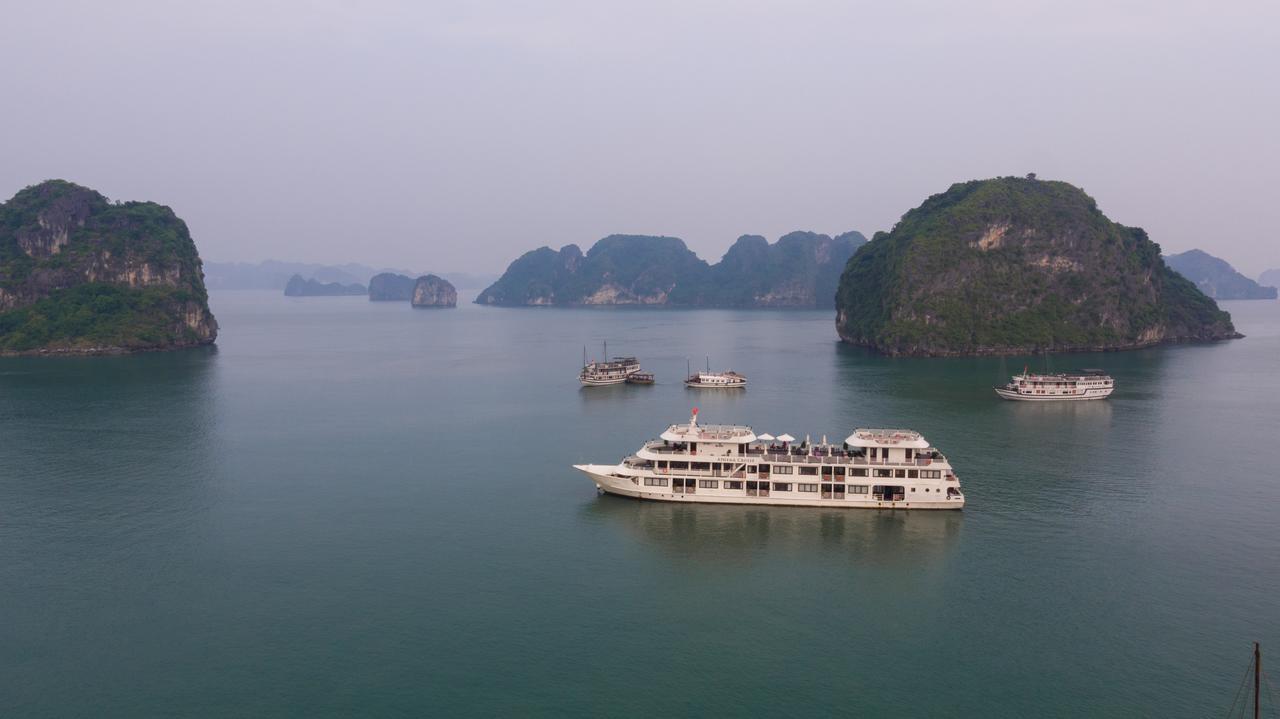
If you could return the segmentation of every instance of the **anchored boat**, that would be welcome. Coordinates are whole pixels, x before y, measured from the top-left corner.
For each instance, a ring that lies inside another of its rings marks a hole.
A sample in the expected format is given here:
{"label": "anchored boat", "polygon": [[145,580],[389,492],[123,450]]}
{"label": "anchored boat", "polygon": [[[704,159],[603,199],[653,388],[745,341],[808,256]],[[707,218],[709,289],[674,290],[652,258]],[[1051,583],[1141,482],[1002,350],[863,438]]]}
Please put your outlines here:
{"label": "anchored boat", "polygon": [[588,362],[586,358],[586,349],[583,350],[583,367],[579,375],[579,380],[583,385],[592,386],[610,385],[623,383],[631,376],[641,371],[638,359],[634,357],[615,357],[608,360],[607,342],[604,342],[602,356],[606,359],[599,361],[593,360]]}
{"label": "anchored boat", "polygon": [[1025,401],[1064,401],[1104,399],[1110,396],[1114,389],[1114,379],[1103,370],[1095,369],[1080,370],[1076,373],[1054,374],[1032,374],[1025,370],[1022,374],[1014,375],[1008,384],[994,387],[995,392],[1003,399]]}
{"label": "anchored boat", "polygon": [[699,425],[696,407],[688,423],[671,425],[663,433],[617,464],[575,464],[605,493],[661,501],[858,508],[961,509],[965,501],[958,478],[946,457],[916,431],[901,429],[856,429],[839,447],[805,441],[797,447],[790,435],[755,434],[750,427],[737,425]]}
{"label": "anchored boat", "polygon": [[746,386],[747,379],[745,375],[733,371],[715,372],[711,371],[708,356],[707,365],[707,370],[695,373],[689,372],[688,376],[684,383],[688,388],[742,388]]}

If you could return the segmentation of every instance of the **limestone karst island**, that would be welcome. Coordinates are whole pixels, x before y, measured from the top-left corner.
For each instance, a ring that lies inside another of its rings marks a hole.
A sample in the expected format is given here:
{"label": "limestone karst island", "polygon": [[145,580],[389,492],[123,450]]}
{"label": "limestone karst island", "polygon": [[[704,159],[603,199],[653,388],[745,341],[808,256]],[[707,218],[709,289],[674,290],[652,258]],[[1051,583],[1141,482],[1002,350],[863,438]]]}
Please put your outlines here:
{"label": "limestone karst island", "polygon": [[742,235],[714,266],[695,256],[679,238],[632,235],[612,235],[597,241],[585,255],[577,245],[569,244],[558,251],[545,247],[526,253],[511,264],[501,278],[477,297],[477,304],[520,306],[646,305],[651,306],[752,308],[759,307],[830,308],[839,276],[850,255],[867,240],[859,232],[849,232],[832,237],[810,232],[792,232],[771,245],[763,236]]}
{"label": "limestone karst island", "polygon": [[841,278],[837,298],[837,329],[841,340],[892,355],[965,355],[1132,349],[1163,343],[1219,340],[1239,337],[1228,314],[1161,259],[1159,246],[1142,230],[1110,221],[1084,191],[1065,182],[1007,177],[958,183],[905,214],[891,232],[878,234],[852,257]]}
{"label": "limestone karst island", "polygon": [[104,354],[189,347],[214,343],[219,326],[209,309],[199,255],[185,223],[168,207],[149,202],[111,202],[96,191],[63,180],[50,180],[24,189],[0,206],[0,354]]}

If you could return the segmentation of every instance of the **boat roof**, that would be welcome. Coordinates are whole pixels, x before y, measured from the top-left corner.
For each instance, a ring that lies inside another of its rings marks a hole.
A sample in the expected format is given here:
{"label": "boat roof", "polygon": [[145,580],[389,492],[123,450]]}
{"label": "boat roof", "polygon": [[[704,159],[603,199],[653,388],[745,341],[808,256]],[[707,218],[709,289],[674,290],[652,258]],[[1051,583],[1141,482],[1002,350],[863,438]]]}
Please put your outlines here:
{"label": "boat roof", "polygon": [[1109,374],[1103,370],[1093,369],[1087,369],[1064,373],[1025,373],[1014,375],[1017,378],[1021,378],[1033,381],[1044,380],[1072,380],[1090,377],[1109,377]]}
{"label": "boat roof", "polygon": [[664,440],[678,442],[698,441],[703,442],[720,442],[748,443],[756,441],[756,436],[750,427],[739,425],[709,425],[685,423],[672,425],[659,436]]}
{"label": "boat roof", "polygon": [[858,428],[845,441],[848,445],[858,447],[896,447],[924,449],[930,446],[920,433],[912,430],[902,429],[884,429]]}

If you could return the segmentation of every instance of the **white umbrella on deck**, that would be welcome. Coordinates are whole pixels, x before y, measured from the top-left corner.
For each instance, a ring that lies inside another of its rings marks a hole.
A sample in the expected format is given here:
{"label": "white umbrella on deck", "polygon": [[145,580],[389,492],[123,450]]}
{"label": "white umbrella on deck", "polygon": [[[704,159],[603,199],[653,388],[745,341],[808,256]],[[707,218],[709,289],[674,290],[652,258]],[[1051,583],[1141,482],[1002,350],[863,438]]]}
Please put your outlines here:
{"label": "white umbrella on deck", "polygon": [[795,438],[788,434],[784,434],[777,437],[776,439],[785,443],[794,442]]}
{"label": "white umbrella on deck", "polygon": [[757,441],[770,441],[775,440],[775,437],[768,433],[763,433],[756,436]]}

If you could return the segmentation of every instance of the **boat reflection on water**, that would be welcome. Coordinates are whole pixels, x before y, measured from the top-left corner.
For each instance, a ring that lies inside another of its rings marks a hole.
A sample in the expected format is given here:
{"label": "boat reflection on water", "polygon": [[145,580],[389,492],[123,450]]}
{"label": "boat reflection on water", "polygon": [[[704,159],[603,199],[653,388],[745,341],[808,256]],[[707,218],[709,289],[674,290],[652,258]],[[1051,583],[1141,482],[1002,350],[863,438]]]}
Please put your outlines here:
{"label": "boat reflection on water", "polygon": [[963,512],[922,512],[863,509],[833,509],[654,502],[601,494],[582,508],[591,520],[616,526],[638,540],[672,555],[717,561],[752,560],[767,555],[812,555],[818,550],[828,559],[840,552],[857,565],[908,565],[940,559],[954,546],[963,525]]}
{"label": "boat reflection on water", "polygon": [[1096,401],[1076,402],[1067,401],[1065,402],[1011,402],[1006,406],[1020,420],[1033,420],[1041,418],[1051,421],[1059,421],[1065,418],[1077,418],[1091,421],[1102,420],[1109,420],[1112,414],[1113,403]]}

